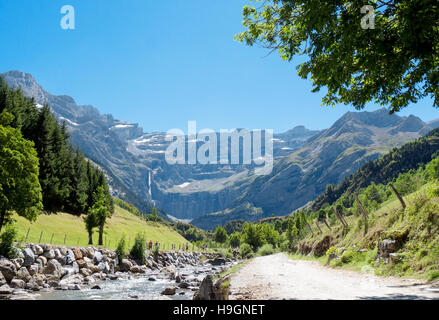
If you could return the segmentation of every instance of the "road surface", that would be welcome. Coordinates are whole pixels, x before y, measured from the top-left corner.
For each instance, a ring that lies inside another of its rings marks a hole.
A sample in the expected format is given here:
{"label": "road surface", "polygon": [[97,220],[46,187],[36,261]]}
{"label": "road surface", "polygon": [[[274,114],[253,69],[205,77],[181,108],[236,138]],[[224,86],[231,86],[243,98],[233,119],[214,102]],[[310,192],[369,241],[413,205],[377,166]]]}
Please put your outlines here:
{"label": "road surface", "polygon": [[281,300],[285,299],[314,300],[326,300],[330,299],[341,300],[372,299],[439,299],[439,285],[429,284],[421,280],[414,280],[389,277],[379,277],[372,274],[330,268],[322,266],[318,263],[313,261],[293,260],[289,258],[284,254],[280,253],[274,255],[255,258],[243,266],[237,273],[232,276],[230,285],[231,291],[230,300],[246,300],[250,299],[259,300],[268,299]]}

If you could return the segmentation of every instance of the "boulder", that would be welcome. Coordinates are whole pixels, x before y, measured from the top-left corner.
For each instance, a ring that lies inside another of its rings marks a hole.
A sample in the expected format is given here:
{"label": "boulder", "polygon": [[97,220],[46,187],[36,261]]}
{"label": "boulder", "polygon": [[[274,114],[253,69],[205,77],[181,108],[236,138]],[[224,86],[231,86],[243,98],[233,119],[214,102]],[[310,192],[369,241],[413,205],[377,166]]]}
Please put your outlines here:
{"label": "boulder", "polygon": [[230,277],[231,276],[227,275],[221,278],[214,284],[213,279],[211,275],[207,275],[203,280],[198,291],[194,295],[193,300],[228,300],[229,294],[229,286],[224,284],[229,281]]}
{"label": "boulder", "polygon": [[135,273],[145,273],[145,270],[143,269],[139,266],[134,266],[130,268],[130,272]]}
{"label": "boulder", "polygon": [[53,288],[57,288],[60,287],[60,283],[59,281],[55,279],[52,279],[50,280],[46,283],[50,286],[49,287]]}
{"label": "boulder", "polygon": [[64,254],[61,253],[60,249],[56,248],[58,249],[54,249],[53,251],[55,255],[55,257],[54,258],[58,260],[64,258]]}
{"label": "boulder", "polygon": [[103,272],[108,273],[110,272],[110,268],[108,263],[103,261],[98,264],[98,266],[99,270]]}
{"label": "boulder", "polygon": [[10,287],[16,289],[24,289],[26,285],[25,281],[24,281],[20,279],[14,278],[10,283]]}
{"label": "boulder", "polygon": [[52,245],[48,244],[44,244],[42,247],[44,252],[51,250],[52,250],[53,246],[52,248]]}
{"label": "boulder", "polygon": [[5,284],[5,285],[0,286],[0,295],[7,295],[12,294],[12,289],[8,286],[10,285]]}
{"label": "boulder", "polygon": [[189,288],[189,284],[186,282],[182,282],[178,284],[179,288],[184,289],[185,289]]}
{"label": "boulder", "polygon": [[24,281],[25,282],[31,281],[32,277],[29,273],[26,267],[23,267],[19,269],[17,273],[16,278]]}
{"label": "boulder", "polygon": [[45,256],[41,256],[37,258],[37,264],[40,260],[40,263],[39,264],[44,267],[47,263],[47,258]]}
{"label": "boulder", "polygon": [[84,259],[80,259],[75,262],[78,264],[79,268],[83,268],[87,267],[87,263]]}
{"label": "boulder", "polygon": [[98,285],[94,285],[96,286],[91,287],[91,289],[96,290],[101,290],[102,288]]}
{"label": "boulder", "polygon": [[0,273],[0,287],[6,284],[7,284],[7,282],[5,278],[1,272]]}
{"label": "boulder", "polygon": [[92,271],[90,269],[86,268],[81,268],[80,270],[80,274],[85,277],[87,277],[91,275],[92,273]]}
{"label": "boulder", "polygon": [[66,255],[65,254],[66,264],[69,265],[74,264],[72,263],[76,261],[75,255],[71,249],[68,249]]}
{"label": "boulder", "polygon": [[36,263],[34,264],[29,267],[28,268],[29,274],[32,276],[38,273],[40,269],[39,265],[40,264]]}
{"label": "boulder", "polygon": [[17,269],[15,264],[10,261],[6,259],[1,259],[0,262],[0,271],[6,280],[8,282],[9,282],[15,277],[17,273]]}
{"label": "boulder", "polygon": [[53,250],[49,250],[45,252],[44,251],[43,257],[46,259],[50,259],[48,260],[56,258],[55,251]]}
{"label": "boulder", "polygon": [[119,266],[120,270],[126,272],[130,271],[133,266],[133,264],[127,259],[122,259]]}
{"label": "boulder", "polygon": [[101,252],[97,251],[95,251],[93,257],[93,262],[96,266],[97,265],[103,260],[103,256]]}
{"label": "boulder", "polygon": [[222,265],[226,264],[226,260],[223,258],[217,257],[219,258],[216,258],[212,260],[209,261],[211,264],[215,266]]}
{"label": "boulder", "polygon": [[26,283],[25,288],[25,289],[33,291],[38,291],[40,290],[40,286],[35,282],[34,281],[30,281]]}
{"label": "boulder", "polygon": [[94,249],[95,248],[90,247],[86,248],[87,250],[87,255],[86,253],[87,258],[92,259],[93,259],[95,251]]}
{"label": "boulder", "polygon": [[72,249],[75,259],[78,260],[79,260],[83,258],[83,254],[81,250],[78,248],[74,248]]}
{"label": "boulder", "polygon": [[44,275],[40,274],[36,274],[35,276],[34,274],[32,281],[36,283],[37,284],[42,287],[45,283],[46,281],[46,277]]}
{"label": "boulder", "polygon": [[68,253],[67,252],[69,249],[63,246],[62,246],[58,248],[62,256],[64,256]]}
{"label": "boulder", "polygon": [[400,247],[399,246],[397,241],[395,240],[386,239],[379,243],[378,249],[378,253],[380,258],[389,258],[390,253],[393,253],[399,250]]}
{"label": "boulder", "polygon": [[73,275],[79,273],[79,269],[80,271],[78,264],[75,262],[71,264],[73,265],[68,265],[63,267],[64,273],[64,277],[67,276]]}
{"label": "boulder", "polygon": [[32,265],[35,261],[35,255],[31,248],[26,248],[23,250],[24,258],[24,263],[23,265],[27,267],[28,266]]}
{"label": "boulder", "polygon": [[58,278],[58,279],[62,277],[64,275],[64,271],[62,266],[57,260],[53,259],[49,261],[46,266],[43,270],[43,274],[48,275],[54,276]]}
{"label": "boulder", "polygon": [[161,293],[163,295],[175,295],[176,293],[176,288],[174,287],[167,287],[169,288],[165,288]]}
{"label": "boulder", "polygon": [[34,245],[32,249],[33,249],[34,254],[38,256],[44,253],[44,251],[42,247],[38,245]]}

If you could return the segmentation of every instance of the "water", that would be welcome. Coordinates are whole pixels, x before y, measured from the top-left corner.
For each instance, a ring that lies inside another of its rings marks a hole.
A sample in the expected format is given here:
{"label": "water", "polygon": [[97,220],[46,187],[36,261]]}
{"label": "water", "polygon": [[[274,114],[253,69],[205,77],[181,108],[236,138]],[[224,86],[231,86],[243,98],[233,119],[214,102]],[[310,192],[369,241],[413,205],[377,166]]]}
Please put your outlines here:
{"label": "water", "polygon": [[[59,290],[44,292],[44,291],[28,294],[21,296],[12,296],[11,299],[30,300],[192,300],[193,296],[195,292],[190,289],[182,289],[178,288],[175,295],[171,296],[165,296],[160,294],[166,287],[178,287],[174,280],[170,280],[160,274],[154,273],[143,275],[130,278],[132,279],[110,280],[96,282],[89,286],[81,285],[82,290],[76,291]],[[201,281],[208,273],[212,274],[221,270],[210,266],[189,266],[187,267],[178,269],[179,273],[185,277],[190,283],[195,279]],[[95,284],[100,285],[101,289],[91,289]],[[155,277],[156,281],[149,281],[150,276]],[[185,295],[180,295],[183,291]],[[230,266],[224,267],[229,268]]]}

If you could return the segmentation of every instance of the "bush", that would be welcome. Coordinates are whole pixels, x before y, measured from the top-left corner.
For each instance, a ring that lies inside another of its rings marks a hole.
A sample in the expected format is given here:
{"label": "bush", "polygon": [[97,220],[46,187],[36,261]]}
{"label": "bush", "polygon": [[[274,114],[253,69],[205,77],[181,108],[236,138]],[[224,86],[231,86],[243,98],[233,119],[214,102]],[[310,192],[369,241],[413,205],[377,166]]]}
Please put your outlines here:
{"label": "bush", "polygon": [[243,243],[240,247],[240,254],[241,258],[245,259],[246,258],[252,258],[254,255],[254,253],[251,246],[247,243]]}
{"label": "bush", "polygon": [[146,243],[145,239],[143,235],[137,234],[135,240],[135,242],[130,252],[130,255],[133,259],[138,260],[143,262],[145,259]]}
{"label": "bush", "polygon": [[157,262],[159,257],[160,251],[160,250],[158,246],[155,246],[152,251],[153,253],[154,258]]}
{"label": "bush", "polygon": [[275,251],[272,245],[270,244],[266,244],[264,245],[258,249],[257,254],[259,256],[264,256],[271,255],[275,253]]}
{"label": "bush", "polygon": [[8,225],[5,230],[0,237],[0,256],[3,256],[7,258],[11,259],[16,257],[16,252],[14,246],[14,241],[16,240],[17,236],[17,231],[13,225]]}
{"label": "bush", "polygon": [[126,256],[126,250],[125,252],[126,247],[126,243],[125,236],[123,236],[119,241],[117,246],[116,253],[119,260],[119,261],[125,258]]}
{"label": "bush", "polygon": [[227,249],[223,248],[219,248],[215,249],[215,252],[219,254],[222,258],[228,258],[232,259],[234,258],[232,253],[231,248]]}

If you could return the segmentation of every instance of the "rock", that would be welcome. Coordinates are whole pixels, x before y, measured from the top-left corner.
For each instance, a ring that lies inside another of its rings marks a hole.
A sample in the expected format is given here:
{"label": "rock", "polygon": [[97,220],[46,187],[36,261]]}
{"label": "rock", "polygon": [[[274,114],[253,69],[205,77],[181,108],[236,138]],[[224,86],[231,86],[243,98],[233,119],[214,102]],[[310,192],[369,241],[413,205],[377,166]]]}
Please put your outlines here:
{"label": "rock", "polygon": [[40,286],[35,282],[33,281],[29,281],[27,284],[26,282],[25,289],[34,291],[38,291],[40,290]]}
{"label": "rock", "polygon": [[29,273],[27,269],[28,268],[23,267],[19,269],[17,273],[16,278],[24,281],[25,282],[31,281],[32,277]]}
{"label": "rock", "polygon": [[44,252],[51,250],[52,250],[53,246],[52,248],[52,245],[48,244],[44,244],[42,247]]}
{"label": "rock", "polygon": [[108,273],[110,272],[110,268],[108,263],[103,261],[98,264],[98,266],[99,270],[103,272]]}
{"label": "rock", "polygon": [[8,282],[9,282],[15,277],[17,273],[17,269],[14,263],[6,259],[1,259],[0,262],[0,271],[6,280]]}
{"label": "rock", "polygon": [[56,258],[55,251],[53,250],[49,250],[45,252],[44,251],[43,257],[46,259],[50,259],[48,260]]}
{"label": "rock", "polygon": [[26,285],[25,281],[24,281],[20,279],[15,278],[10,282],[10,286],[11,288],[20,289],[24,289]]}
{"label": "rock", "polygon": [[97,251],[95,252],[94,253],[93,258],[93,262],[96,266],[97,265],[102,261],[103,257],[102,253],[98,251]]}
{"label": "rock", "polygon": [[119,266],[121,271],[127,272],[130,271],[133,266],[133,264],[127,259],[122,259]]}
{"label": "rock", "polygon": [[130,270],[130,272],[135,273],[145,273],[145,271],[139,266],[133,266]]}
{"label": "rock", "polygon": [[49,287],[53,288],[57,288],[61,286],[60,285],[59,281],[53,279],[51,280],[50,280],[46,283],[50,286]]}
{"label": "rock", "polygon": [[171,280],[175,280],[175,276],[177,272],[177,270],[175,266],[173,265],[166,267],[161,270],[160,272],[162,273]]}
{"label": "rock", "polygon": [[58,278],[60,278],[64,275],[64,271],[62,266],[61,265],[57,260],[53,259],[49,261],[46,266],[43,270],[43,274],[48,275],[52,275]]}
{"label": "rock", "polygon": [[34,281],[37,285],[42,286],[44,285],[46,281],[46,277],[44,275],[40,274],[37,274],[33,276],[32,281]]}
{"label": "rock", "polygon": [[63,246],[58,248],[60,252],[61,255],[64,256],[67,254],[68,249],[65,247]]}
{"label": "rock", "polygon": [[185,293],[186,292],[183,291],[179,292],[179,295],[185,295]]}
{"label": "rock", "polygon": [[76,261],[79,267],[79,268],[83,268],[87,267],[87,263],[84,259],[80,259]]}
{"label": "rock", "polygon": [[61,253],[60,249],[56,248],[58,249],[54,249],[53,251],[55,255],[55,257],[54,258],[58,260],[61,259],[65,258],[64,257],[64,254]]}
{"label": "rock", "polygon": [[68,285],[68,290],[76,291],[80,291],[81,289],[80,285],[78,284],[71,284],[73,285]]}
{"label": "rock", "polygon": [[181,278],[180,274],[177,273],[175,276],[175,281],[176,283],[180,283],[182,279]]}
{"label": "rock", "polygon": [[72,250],[70,249],[68,249],[66,255],[65,254],[66,264],[69,265],[74,264],[72,263],[76,261],[76,260],[75,256]]}
{"label": "rock", "polygon": [[218,258],[213,259],[215,260],[210,260],[210,263],[215,266],[222,265],[226,264],[226,260],[223,258],[218,257]]}
{"label": "rock", "polygon": [[33,250],[34,254],[39,256],[40,255],[44,253],[44,251],[42,247],[38,245],[34,245],[33,248]]}
{"label": "rock", "polygon": [[179,288],[184,289],[185,289],[189,288],[189,284],[186,282],[183,282],[179,283]]}
{"label": "rock", "polygon": [[224,285],[229,280],[230,276],[228,275],[221,278],[214,284],[213,279],[211,275],[207,275],[203,280],[198,291],[194,295],[193,300],[228,300],[229,292],[229,287]]}
{"label": "rock", "polygon": [[5,295],[13,294],[12,293],[12,289],[8,286],[10,285],[5,284],[1,286],[0,287],[0,294]]}
{"label": "rock", "polygon": [[399,259],[399,255],[395,253],[390,253],[389,256],[389,260],[394,263],[395,261],[396,263]]}
{"label": "rock", "polygon": [[155,281],[157,280],[153,277],[149,277],[148,280],[149,281]]}
{"label": "rock", "polygon": [[119,277],[117,275],[111,274],[110,273],[109,278],[110,280],[115,281],[113,280],[118,280]]}
{"label": "rock", "polygon": [[78,260],[79,260],[83,258],[83,254],[81,250],[78,248],[74,248],[72,249],[75,259]]}
{"label": "rock", "polygon": [[94,285],[96,286],[91,287],[91,289],[96,290],[101,290],[102,288],[98,285]]}
{"label": "rock", "polygon": [[87,250],[87,255],[86,253],[87,258],[92,259],[93,259],[95,251],[94,252],[94,248],[90,247],[86,248]]}
{"label": "rock", "polygon": [[174,287],[167,287],[169,288],[165,288],[161,293],[163,295],[175,295],[176,293],[176,288]]}
{"label": "rock", "polygon": [[17,270],[21,268],[24,264],[24,259],[22,258],[18,258],[10,260],[15,264]]}
{"label": "rock", "polygon": [[386,239],[379,243],[378,249],[378,253],[380,258],[389,258],[390,253],[393,253],[399,250],[399,246],[396,240],[395,240]]}
{"label": "rock", "polygon": [[28,268],[29,274],[32,276],[38,273],[40,268],[39,269],[39,264],[35,263],[37,264],[34,264],[29,267]]}
{"label": "rock", "polygon": [[7,282],[5,278],[1,272],[0,273],[0,287],[6,284],[7,284]]}
{"label": "rock", "polygon": [[91,275],[92,273],[93,272],[89,269],[87,268],[84,268],[80,269],[80,274],[85,277],[87,277]]}
{"label": "rock", "polygon": [[37,258],[37,262],[41,261],[40,262],[41,266],[42,266],[44,267],[47,263],[47,258],[43,256],[41,256]]}
{"label": "rock", "polygon": [[68,276],[73,275],[79,273],[80,270],[78,265],[75,261],[71,266],[67,266],[63,267],[64,272],[64,276]]}
{"label": "rock", "polygon": [[23,265],[27,267],[28,266],[32,265],[35,261],[35,255],[31,248],[26,248],[23,250],[24,258],[24,263]]}

